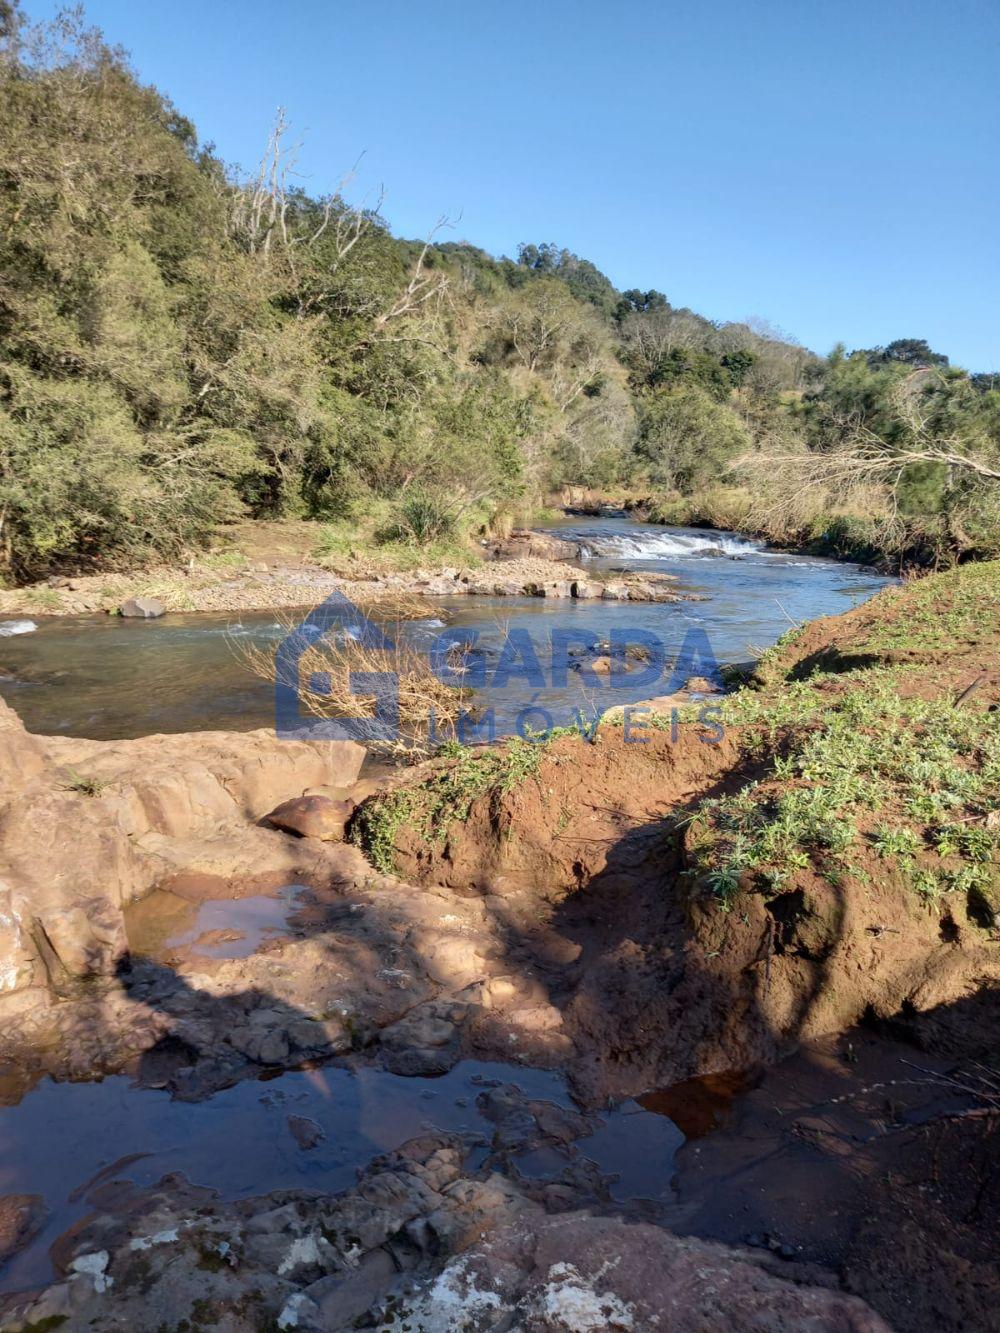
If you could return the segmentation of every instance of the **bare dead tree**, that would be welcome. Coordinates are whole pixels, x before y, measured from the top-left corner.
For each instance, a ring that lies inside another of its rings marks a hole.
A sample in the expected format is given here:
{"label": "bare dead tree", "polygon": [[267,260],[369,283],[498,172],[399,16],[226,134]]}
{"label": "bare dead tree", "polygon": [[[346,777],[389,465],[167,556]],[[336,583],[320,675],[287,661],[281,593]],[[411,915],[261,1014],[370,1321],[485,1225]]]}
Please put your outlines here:
{"label": "bare dead tree", "polygon": [[565,290],[544,284],[538,284],[534,289],[530,288],[516,294],[501,314],[501,329],[519,360],[529,372],[535,373],[545,357],[556,349],[563,334],[572,326],[576,312],[572,309]]}
{"label": "bare dead tree", "polygon": [[268,255],[279,248],[291,260],[296,248],[311,248],[327,233],[332,232],[333,244],[325,258],[326,266],[333,271],[344,261],[373,223],[381,208],[385,192],[380,189],[376,202],[370,207],[349,206],[344,199],[344,192],[356,176],[360,158],[341,178],[334,190],[322,200],[319,218],[303,229],[289,226],[294,197],[293,181],[301,176],[296,169],[302,142],[287,143],[290,124],[285,108],[279,106],[257,174],[234,192],[230,213],[230,228],[249,253]]}
{"label": "bare dead tree", "polygon": [[735,460],[734,468],[767,473],[777,469],[799,474],[803,483],[833,486],[865,482],[878,482],[895,491],[908,468],[917,463],[937,463],[945,465],[952,474],[964,474],[992,484],[1000,483],[1000,465],[967,449],[967,442],[957,435],[939,439],[921,431],[911,443],[892,447],[880,436],[865,426],[845,422],[845,439],[836,448],[822,452],[771,452],[767,450],[746,454]]}
{"label": "bare dead tree", "polygon": [[557,367],[553,372],[551,386],[553,396],[559,411],[565,413],[600,373],[604,363],[602,347],[598,343],[587,339],[579,349],[578,354],[569,365]]}
{"label": "bare dead tree", "polygon": [[418,313],[443,295],[448,286],[448,275],[442,272],[428,272],[426,266],[427,258],[433,246],[436,235],[443,229],[453,227],[459,219],[452,220],[448,215],[441,215],[425,239],[410,277],[405,287],[388,308],[380,314],[375,321],[374,328],[376,336],[390,323]]}
{"label": "bare dead tree", "polygon": [[927,371],[916,371],[897,386],[891,406],[897,424],[901,427],[899,440],[890,440],[876,431],[859,415],[842,415],[831,420],[838,442],[829,450],[819,451],[763,448],[735,459],[734,468],[768,479],[783,476],[803,488],[824,487],[836,493],[868,484],[882,488],[895,506],[895,498],[906,471],[917,463],[940,464],[947,468],[949,483],[961,475],[992,487],[1000,482],[1000,458],[987,439],[971,431],[954,430],[944,435],[935,432],[925,393]]}

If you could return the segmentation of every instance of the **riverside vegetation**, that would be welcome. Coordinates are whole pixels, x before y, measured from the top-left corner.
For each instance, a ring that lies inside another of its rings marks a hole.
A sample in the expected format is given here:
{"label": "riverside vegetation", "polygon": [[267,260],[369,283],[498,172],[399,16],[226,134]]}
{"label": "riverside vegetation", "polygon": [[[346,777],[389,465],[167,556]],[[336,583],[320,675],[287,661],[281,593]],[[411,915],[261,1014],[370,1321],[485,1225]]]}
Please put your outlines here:
{"label": "riverside vegetation", "polygon": [[[618,291],[591,263],[553,245],[523,245],[514,261],[435,235],[419,244],[393,237],[376,208],[298,191],[283,116],[256,177],[227,168],[181,115],[75,15],[37,29],[0,1],[0,558],[9,584],[81,570],[119,597],[125,570],[177,567],[224,531],[305,543],[312,556],[390,568],[469,563],[467,542],[503,531],[550,493],[585,506],[620,501],[662,520],[721,523],[844,556],[956,566],[902,583],[849,612],[796,629],[762,657],[741,689],[712,699],[713,723],[675,699],[655,701],[633,744],[617,722],[481,748],[448,744],[426,762],[361,781],[362,747],[219,732],[110,741],[32,735],[0,704],[0,1055],[8,1098],[25,1097],[34,1154],[76,1120],[43,1112],[51,1091],[133,1097],[134,1154],[96,1120],[101,1169],[38,1194],[37,1158],[14,1149],[0,1206],[0,1258],[18,1264],[0,1308],[0,1329],[311,1329],[690,1328],[875,1333],[991,1328],[997,1306],[1000,923],[1000,541],[997,500],[1000,392],[915,339],[820,359],[768,328],[707,322],[654,291]],[[208,1121],[176,1118],[158,1139],[139,1112],[236,1093],[245,1083],[286,1168],[273,1186],[248,1177],[242,1140],[238,1199],[184,1171]],[[398,1120],[358,1102],[366,1148],[351,1149],[327,1074],[434,1081],[415,1098],[384,1082]],[[296,889],[257,949],[242,938],[236,900]],[[690,1145],[652,1152],[635,1136],[651,1098]],[[488,1062],[463,1084],[456,1131],[436,1128],[446,1080],[463,1061]],[[720,1086],[741,1097],[734,1125],[687,1117]],[[614,1194],[625,1156],[677,1182]],[[542,1069],[567,1080],[575,1108],[521,1088]],[[227,927],[176,933],[170,923],[222,903]],[[604,1127],[618,1136],[609,1172],[591,1142]],[[45,1209],[57,1195],[78,1210],[51,1227]],[[322,1143],[358,1178],[345,1190]]]}
{"label": "riverside vegetation", "polygon": [[1000,393],[994,376],[967,373],[917,339],[821,358],[761,323],[713,323],[652,290],[619,291],[592,263],[555,244],[523,244],[516,259],[497,258],[450,236],[447,218],[421,243],[393,237],[375,198],[350,204],[342,188],[316,199],[294,184],[295,153],[282,112],[256,175],[228,167],[162,93],[139,82],[124,56],[74,14],[34,27],[6,0],[0,16],[0,568],[10,583],[64,570],[125,569],[186,557],[235,520],[317,520],[315,547],[327,557],[365,546],[403,563],[452,556],[472,531],[502,529],[570,486],[643,504],[653,518],[742,528],[830,553],[873,560],[941,563],[999,551]]}

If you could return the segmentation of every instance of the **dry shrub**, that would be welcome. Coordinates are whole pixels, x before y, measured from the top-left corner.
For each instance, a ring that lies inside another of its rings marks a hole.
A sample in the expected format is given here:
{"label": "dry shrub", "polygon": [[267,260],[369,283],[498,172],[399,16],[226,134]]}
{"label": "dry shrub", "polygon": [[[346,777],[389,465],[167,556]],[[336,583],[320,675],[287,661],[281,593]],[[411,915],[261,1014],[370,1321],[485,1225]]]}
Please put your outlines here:
{"label": "dry shrub", "polygon": [[[376,647],[335,630],[306,648],[297,661],[296,678],[280,682],[296,689],[301,709],[317,718],[374,718],[375,696],[351,691],[351,673],[393,673],[397,679],[400,733],[394,740],[367,740],[367,748],[382,755],[417,760],[428,756],[440,743],[454,738],[459,714],[472,692],[445,684],[432,672],[426,650],[410,642],[404,633],[405,621],[416,617],[399,615],[397,606],[395,616],[379,616],[380,628],[393,647]],[[231,638],[230,647],[241,664],[253,674],[275,684],[277,672],[276,650]],[[297,630],[298,619],[289,614],[280,620],[283,632],[280,641]],[[329,689],[321,693],[308,686],[317,674],[329,681]],[[424,601],[421,618],[433,614]],[[387,609],[384,599],[377,604],[380,613]]]}

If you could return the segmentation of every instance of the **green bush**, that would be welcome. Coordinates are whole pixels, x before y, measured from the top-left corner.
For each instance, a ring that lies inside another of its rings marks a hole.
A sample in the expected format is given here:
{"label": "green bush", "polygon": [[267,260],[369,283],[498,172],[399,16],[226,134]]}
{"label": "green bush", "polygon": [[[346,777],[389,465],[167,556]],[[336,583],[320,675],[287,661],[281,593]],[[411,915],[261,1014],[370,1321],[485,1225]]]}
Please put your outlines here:
{"label": "green bush", "polygon": [[409,495],[395,505],[394,520],[377,534],[379,542],[406,541],[425,546],[452,538],[456,533],[458,525],[453,503],[428,491]]}

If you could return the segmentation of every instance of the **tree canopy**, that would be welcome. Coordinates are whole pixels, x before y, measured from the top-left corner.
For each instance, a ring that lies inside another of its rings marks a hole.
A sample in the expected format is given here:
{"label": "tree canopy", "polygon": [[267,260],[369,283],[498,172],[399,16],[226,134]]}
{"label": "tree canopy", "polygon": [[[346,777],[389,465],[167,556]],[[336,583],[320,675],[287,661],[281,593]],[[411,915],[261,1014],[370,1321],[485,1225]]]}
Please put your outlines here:
{"label": "tree canopy", "polygon": [[394,237],[377,204],[355,207],[341,189],[316,199],[298,187],[287,116],[280,114],[257,172],[244,177],[226,166],[167,97],[137,80],[124,54],[72,13],[33,27],[10,0],[0,0],[0,570],[19,580],[65,565],[130,563],[181,554],[236,516],[352,517],[378,505],[422,513],[428,496],[444,495],[466,524],[487,522],[499,509],[530,508],[563,485],[631,487],[636,493],[691,495],[725,484],[767,498],[776,470],[747,468],[747,459],[794,458],[815,469],[835,456],[866,459],[868,483],[891,513],[905,512],[961,551],[993,541],[993,467],[1000,435],[1000,394],[994,376],[968,376],[915,337],[823,360],[759,321],[719,324],[671,303],[662,291],[637,287],[621,292],[593,263],[554,243],[523,243],[515,261],[447,237],[447,219],[422,242]]}

